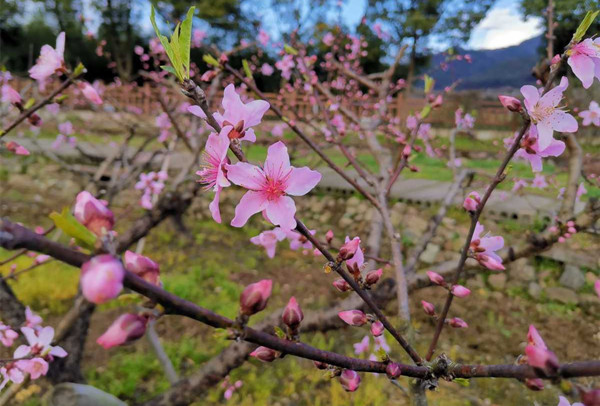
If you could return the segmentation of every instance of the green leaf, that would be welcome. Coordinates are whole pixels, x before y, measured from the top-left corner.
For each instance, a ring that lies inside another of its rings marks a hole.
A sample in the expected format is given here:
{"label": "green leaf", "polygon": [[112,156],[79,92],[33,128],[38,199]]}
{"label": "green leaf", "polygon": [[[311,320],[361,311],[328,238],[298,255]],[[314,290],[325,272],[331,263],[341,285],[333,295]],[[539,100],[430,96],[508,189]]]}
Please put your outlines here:
{"label": "green leaf", "polygon": [[25,103],[23,107],[24,109],[28,109],[33,106],[35,102],[35,98],[29,98],[26,103]]}
{"label": "green leaf", "polygon": [[421,120],[422,119],[424,119],[428,116],[431,111],[431,106],[429,105],[425,105],[420,113]]}
{"label": "green leaf", "polygon": [[433,90],[435,82],[435,81],[431,76],[427,75],[425,75],[424,78],[424,91],[427,95],[429,93]]}
{"label": "green leaf", "polygon": [[171,66],[167,65],[161,65],[160,68],[166,71],[175,75],[177,75],[177,73],[175,69]]}
{"label": "green leaf", "polygon": [[77,221],[71,213],[69,208],[65,207],[60,214],[56,212],[52,212],[49,216],[53,221],[57,228],[61,229],[67,235],[75,239],[78,245],[93,250],[95,247],[97,237],[83,225]]}
{"label": "green leaf", "polygon": [[80,62],[76,67],[73,72],[73,76],[76,77],[77,77],[86,72],[86,69],[84,65]]}
{"label": "green leaf", "polygon": [[252,80],[253,77],[252,74],[250,67],[246,59],[243,59],[242,62],[243,68],[247,78],[251,80]]}
{"label": "green leaf", "polygon": [[294,48],[287,44],[284,44],[284,49],[286,53],[293,55],[297,55],[298,53],[298,51]]}
{"label": "green leaf", "polygon": [[166,36],[161,35],[156,24],[155,17],[155,11],[153,6],[151,6],[151,17],[150,15],[151,22],[157,36],[166,52],[169,59],[175,70],[178,79],[182,80],[182,76],[180,74],[176,64],[175,63],[175,59],[173,50],[169,41]]}
{"label": "green leaf", "polygon": [[215,59],[212,55],[208,54],[204,54],[206,55],[203,55],[203,61],[209,65],[219,68],[220,66],[220,65],[217,59]]}
{"label": "green leaf", "polygon": [[468,379],[462,378],[456,378],[452,381],[464,387],[468,387],[470,386],[470,382]]}
{"label": "green leaf", "polygon": [[597,16],[600,12],[600,9],[594,12],[588,11],[573,36],[573,41],[576,43],[580,42],[583,37]]}
{"label": "green leaf", "polygon": [[192,27],[193,17],[195,10],[195,6],[192,6],[188,11],[185,20],[181,23],[179,46],[185,77],[185,78],[189,78],[190,66],[190,55],[191,41]]}
{"label": "green leaf", "polygon": [[286,335],[285,333],[280,327],[276,326],[274,328],[276,336],[283,339],[287,336]]}

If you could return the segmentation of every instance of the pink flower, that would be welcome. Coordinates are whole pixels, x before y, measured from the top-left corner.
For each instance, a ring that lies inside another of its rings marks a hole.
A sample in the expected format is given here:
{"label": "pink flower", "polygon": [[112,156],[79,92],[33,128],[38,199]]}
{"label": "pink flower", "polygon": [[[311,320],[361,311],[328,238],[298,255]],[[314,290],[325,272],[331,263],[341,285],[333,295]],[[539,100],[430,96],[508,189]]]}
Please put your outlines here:
{"label": "pink flower", "polygon": [[367,323],[367,317],[362,311],[358,310],[350,310],[346,311],[338,312],[338,316],[345,322],[350,325],[355,326],[361,326]]}
{"label": "pink flower", "polygon": [[41,49],[40,55],[36,63],[29,71],[31,77],[39,81],[43,82],[58,70],[64,69],[65,32],[61,32],[58,36],[56,42],[56,48],[53,48],[49,45],[43,45]]}
{"label": "pink flower", "polygon": [[303,313],[295,297],[291,297],[282,314],[282,319],[283,323],[292,329],[296,329],[302,321],[304,317]]}
{"label": "pink flower", "polygon": [[386,374],[389,379],[396,379],[401,376],[401,369],[400,364],[394,362],[390,362],[386,367]]}
{"label": "pink flower", "polygon": [[261,67],[261,74],[265,76],[271,76],[274,72],[274,68],[270,65],[267,63],[263,63],[263,64]]}
{"label": "pink flower", "polygon": [[379,351],[380,349],[388,353],[392,350],[391,349],[386,340],[384,335],[382,335],[378,337],[374,337],[374,351]]}
{"label": "pink flower", "polygon": [[426,271],[426,273],[431,282],[435,284],[443,286],[445,285],[445,281],[443,277],[439,274],[433,271]]}
{"label": "pink flower", "polygon": [[593,39],[588,38],[583,41],[573,46],[568,52],[568,63],[571,67],[576,77],[580,79],[584,88],[587,89],[591,86],[595,77],[600,79],[600,39],[591,40]]}
{"label": "pink flower", "polygon": [[9,141],[5,143],[5,145],[6,149],[11,152],[15,153],[17,155],[21,155],[26,156],[30,154],[28,150],[24,147],[14,141]]}
{"label": "pink flower", "polygon": [[5,347],[9,347],[13,345],[14,341],[14,340],[18,338],[18,333],[15,331],[9,326],[5,325],[4,324],[0,322],[0,341]]}
{"label": "pink flower", "polygon": [[468,296],[471,292],[469,289],[461,285],[453,285],[451,289],[451,293],[455,296],[461,298]]}
{"label": "pink flower", "polygon": [[266,306],[272,290],[272,280],[261,280],[261,281],[248,285],[241,294],[240,299],[240,313],[249,316],[262,311]]}
{"label": "pink flower", "polygon": [[104,303],[111,299],[115,298],[123,288],[123,280],[125,271],[120,261],[108,254],[102,254],[94,257],[89,261],[82,265],[80,281],[84,297],[93,303],[98,304]]}
{"label": "pink flower", "polygon": [[521,141],[521,148],[515,153],[515,157],[523,158],[529,161],[534,172],[539,172],[543,170],[542,159],[549,156],[559,156],[564,152],[565,148],[564,142],[558,140],[552,139],[549,145],[545,149],[541,150],[538,141],[537,130],[535,126],[531,126],[529,132],[528,136]]}
{"label": "pink flower", "polygon": [[331,32],[327,32],[324,36],[322,40],[323,42],[326,46],[332,46],[335,40],[335,37]]}
{"label": "pink flower", "polygon": [[230,144],[230,141],[227,135],[232,128],[231,126],[224,126],[219,135],[214,133],[209,135],[202,158],[202,169],[195,173],[200,176],[199,182],[205,184],[205,188],[215,190],[215,196],[209,206],[213,219],[218,223],[221,223],[221,218],[219,205],[220,195],[223,188],[231,185],[227,178],[223,167],[230,162],[226,155]]}
{"label": "pink flower", "polygon": [[105,349],[108,349],[117,346],[136,340],[145,334],[148,318],[135,314],[128,313],[119,316],[106,331],[95,341]]}
{"label": "pink flower", "polygon": [[548,183],[547,183],[544,175],[540,174],[536,174],[536,176],[535,176],[531,186],[535,188],[538,188],[543,189],[547,187],[548,187]]}
{"label": "pink flower", "polygon": [[268,33],[262,29],[260,29],[259,32],[258,36],[258,40],[261,44],[263,46],[267,46],[270,40],[270,37]]}
{"label": "pink flower", "polygon": [[292,55],[287,54],[286,53],[281,60],[275,63],[275,67],[281,71],[281,75],[283,79],[288,80],[290,79],[292,71],[295,65]]}
{"label": "pink flower", "polygon": [[87,99],[92,103],[97,105],[101,105],[103,102],[101,98],[94,87],[88,83],[83,81],[78,83],[78,87],[86,99]]}
{"label": "pink flower", "polygon": [[463,208],[468,211],[475,212],[481,200],[481,198],[478,192],[475,191],[471,191],[465,199],[463,203]]}
{"label": "pink flower", "polygon": [[550,145],[553,138],[553,131],[564,132],[575,132],[578,128],[578,124],[574,117],[561,109],[558,105],[562,99],[563,93],[568,86],[568,78],[562,77],[560,84],[542,96],[537,88],[530,85],[522,86],[521,92],[525,98],[525,104],[533,125],[537,128],[539,145],[541,150],[545,150]]}
{"label": "pink flower", "polygon": [[349,392],[353,392],[357,390],[359,386],[361,381],[360,377],[356,371],[345,369],[341,374],[339,378],[340,383],[345,390]]}
{"label": "pink flower", "polygon": [[498,97],[502,105],[510,111],[513,112],[517,112],[521,111],[522,107],[522,106],[521,102],[517,99],[513,97],[509,96],[499,95]]}
{"label": "pink flower", "polygon": [[274,361],[277,357],[278,355],[276,351],[266,347],[262,346],[258,347],[248,355],[254,357],[263,362],[270,362]]}
{"label": "pink flower", "polygon": [[32,328],[37,330],[40,326],[43,320],[42,317],[41,317],[32,311],[28,305],[25,310],[26,321],[25,322],[24,326],[27,327]]}
{"label": "pink flower", "polygon": [[47,362],[42,358],[37,357],[30,359],[24,360],[20,360],[16,362],[17,367],[22,371],[30,374],[30,378],[34,380],[46,375],[48,371],[49,366]]}
{"label": "pink flower", "polygon": [[124,263],[126,268],[149,283],[159,286],[161,285],[159,277],[160,271],[158,264],[147,257],[127,250],[124,255]]}
{"label": "pink flower", "polygon": [[197,48],[201,46],[202,42],[206,36],[206,32],[200,29],[194,29],[192,35],[192,45]]}
{"label": "pink flower", "polygon": [[356,343],[353,344],[355,354],[357,355],[361,355],[361,354],[369,351],[369,345],[370,339],[368,335],[366,335],[360,342]]}
{"label": "pink flower", "polygon": [[382,335],[385,329],[385,328],[381,321],[376,321],[372,323],[371,326],[370,330],[374,337],[378,337]]}
{"label": "pink flower", "polygon": [[525,353],[527,356],[527,363],[532,366],[543,369],[554,369],[558,368],[559,363],[555,354],[547,348],[545,343],[535,327],[531,324],[527,335],[528,343],[525,349]]}
{"label": "pink flower", "polygon": [[[303,235],[296,231],[292,230],[286,230],[285,234],[290,243],[290,249],[295,251],[301,248],[307,250],[312,249],[312,243]],[[309,230],[310,234],[313,235],[316,233],[316,230]]]}
{"label": "pink flower", "polygon": [[67,356],[66,350],[59,346],[52,346],[51,344],[54,337],[54,329],[48,326],[43,328],[38,332],[31,328],[22,326],[21,331],[28,341],[28,345],[21,345],[14,351],[14,358],[23,358],[29,356],[38,356],[43,357],[52,356],[61,358]]}
{"label": "pink flower", "polygon": [[332,230],[331,229],[327,231],[325,235],[327,243],[330,244],[332,241],[334,237],[334,234]]}
{"label": "pink flower", "polygon": [[450,319],[449,322],[448,322],[450,326],[454,328],[468,328],[468,324],[463,320],[457,317]]}
{"label": "pink flower", "polygon": [[478,222],[477,222],[471,242],[470,249],[475,253],[475,257],[480,264],[491,270],[503,270],[505,269],[502,263],[502,259],[494,252],[503,248],[504,244],[504,239],[500,236],[487,236],[481,237],[481,234],[485,228]]}
{"label": "pink flower", "polygon": [[92,232],[99,236],[112,229],[114,225],[114,216],[111,210],[106,207],[107,206],[86,191],[82,191],[77,195],[74,210],[74,215],[76,219]]}
{"label": "pink flower", "polygon": [[230,225],[236,227],[242,227],[252,215],[262,211],[266,218],[275,225],[279,225],[284,230],[289,230],[296,227],[295,213],[296,209],[293,199],[286,195],[300,196],[304,195],[314,188],[321,179],[321,174],[306,167],[296,168],[291,166],[286,146],[281,142],[277,142],[269,147],[263,169],[245,162],[239,162],[234,165],[226,165],[228,180],[249,190],[242,198],[235,210],[235,216]]}
{"label": "pink flower", "polygon": [[1,98],[2,102],[7,103],[16,104],[20,104],[22,101],[20,94],[15,90],[8,84],[3,84],[1,90]]}
{"label": "pink flower", "polygon": [[572,404],[568,401],[568,399],[562,396],[559,396],[559,404],[556,406],[584,406],[584,403],[577,402]]}
{"label": "pink flower", "polygon": [[595,291],[600,298],[600,279],[599,279],[595,281],[594,286]]}
{"label": "pink flower", "polygon": [[[244,104],[232,83],[225,88],[222,102],[222,106],[224,110],[222,114],[218,112],[213,114],[216,121],[222,126],[231,126],[230,131],[228,135],[230,139],[239,139],[243,141],[255,142],[256,138],[254,131],[251,127],[258,125],[261,121],[263,116],[270,107],[268,102],[261,100],[255,100]],[[188,111],[200,117],[205,116],[199,106],[189,106]]]}
{"label": "pink flower", "polygon": [[592,124],[597,127],[600,126],[600,107],[596,101],[591,101],[588,110],[581,111],[578,116],[583,119],[582,124],[584,126],[588,126]]}
{"label": "pink flower", "polygon": [[59,133],[65,135],[65,136],[73,134],[74,131],[72,123],[70,121],[66,121],[66,122],[61,123],[58,125],[58,129]]}
{"label": "pink flower", "polygon": [[527,187],[528,185],[528,184],[525,180],[521,179],[517,179],[519,180],[516,180],[513,186],[512,191],[515,192],[519,190],[524,187]]}
{"label": "pink flower", "polygon": [[422,300],[421,303],[424,310],[427,315],[431,316],[435,315],[435,308],[433,304],[429,302]]}
{"label": "pink flower", "polygon": [[276,137],[282,137],[284,134],[285,125],[283,124],[276,124],[271,130],[271,134]]}
{"label": "pink flower", "polygon": [[286,236],[285,232],[279,227],[277,227],[271,230],[264,231],[258,235],[249,239],[254,244],[263,246],[265,249],[269,258],[274,258],[276,250],[277,242],[282,241]]}

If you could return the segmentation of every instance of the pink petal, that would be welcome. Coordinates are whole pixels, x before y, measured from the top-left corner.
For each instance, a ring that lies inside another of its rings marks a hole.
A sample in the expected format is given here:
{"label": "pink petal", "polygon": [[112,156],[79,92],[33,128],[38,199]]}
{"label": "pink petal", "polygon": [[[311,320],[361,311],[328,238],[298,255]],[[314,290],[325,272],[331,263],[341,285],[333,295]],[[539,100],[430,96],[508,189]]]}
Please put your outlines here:
{"label": "pink petal", "polygon": [[22,358],[30,354],[30,347],[25,345],[20,345],[15,351],[13,355],[14,358]]}
{"label": "pink petal", "polygon": [[206,114],[204,112],[199,106],[194,105],[188,107],[187,110],[190,113],[201,118],[206,118]]}
{"label": "pink petal", "polygon": [[65,32],[61,32],[57,37],[56,44],[56,52],[62,57],[64,57],[65,43]]}
{"label": "pink petal", "polygon": [[552,107],[556,107],[560,102],[563,97],[563,93],[568,86],[568,78],[563,76],[560,83],[545,94],[540,98],[539,103],[540,106],[549,108]]}
{"label": "pink petal", "polygon": [[265,174],[262,169],[254,165],[244,162],[239,162],[234,165],[226,165],[227,173],[227,178],[232,182],[238,185],[251,190],[261,190],[265,181]]}
{"label": "pink petal", "polygon": [[592,59],[586,55],[580,54],[575,54],[568,59],[568,63],[571,67],[576,77],[580,79],[584,88],[587,89],[592,85],[594,78],[594,74],[595,68],[594,63]]}
{"label": "pink petal", "polygon": [[268,202],[261,193],[253,191],[247,191],[240,201],[235,210],[235,216],[231,223],[232,226],[236,227],[240,227],[244,226],[249,218],[253,215],[265,209]]}
{"label": "pink petal", "polygon": [[496,251],[504,247],[504,241],[503,237],[499,236],[495,236],[493,237],[484,237],[480,239],[480,246],[486,249],[486,254],[488,250],[491,251]]}
{"label": "pink petal", "polygon": [[220,208],[219,207],[220,195],[222,188],[217,186],[215,193],[215,195],[213,199],[209,205],[209,209],[211,213],[212,217],[214,221],[220,224],[221,222]]}
{"label": "pink petal", "polygon": [[49,326],[45,326],[39,333],[38,338],[38,342],[42,345],[46,346],[50,345],[54,336],[54,329]]}
{"label": "pink petal", "polygon": [[293,168],[289,178],[286,193],[291,195],[298,196],[304,195],[314,188],[320,181],[322,176],[318,171],[314,171],[307,167],[302,167],[300,168]]}
{"label": "pink petal", "polygon": [[536,104],[539,99],[540,98],[538,89],[536,87],[529,85],[524,85],[526,86],[522,86],[520,90],[523,95],[525,99],[526,108],[529,110]]}
{"label": "pink petal", "polygon": [[570,114],[560,110],[556,110],[550,118],[552,125],[555,130],[559,132],[563,132],[572,133],[578,131],[578,124],[576,119]]}
{"label": "pink petal", "polygon": [[22,326],[21,331],[25,336],[27,340],[30,345],[34,345],[38,340],[37,336],[33,328],[27,327],[23,327]]}
{"label": "pink petal", "polygon": [[262,118],[266,112],[270,107],[269,103],[263,100],[257,100],[247,103],[244,107],[244,112],[245,120],[244,127],[246,128],[251,127],[257,125],[261,122]]}
{"label": "pink petal", "polygon": [[557,140],[553,140],[550,145],[539,154],[541,157],[554,156],[556,157],[561,155],[564,152],[565,148],[565,143],[561,141]]}
{"label": "pink petal", "polygon": [[544,150],[550,145],[553,140],[553,132],[552,125],[547,121],[541,121],[536,124],[538,135],[538,144],[540,150]]}
{"label": "pink petal", "polygon": [[[290,230],[296,228],[296,221],[294,217],[296,212],[296,209],[294,201],[290,196],[283,196],[276,200],[268,201],[266,207],[266,212],[267,216],[272,223],[279,226],[284,230]],[[237,208],[236,210],[236,217],[237,215]]]}
{"label": "pink petal", "polygon": [[62,347],[58,346],[53,346],[50,352],[50,355],[61,358],[65,357],[68,355],[67,353]]}
{"label": "pink petal", "polygon": [[264,170],[267,176],[273,179],[281,179],[285,175],[286,175],[290,168],[290,162],[287,148],[283,142],[279,141],[268,147],[267,157],[264,164]]}
{"label": "pink petal", "polygon": [[240,141],[247,141],[253,143],[256,141],[256,136],[254,130],[251,128],[250,128],[246,130],[245,133],[244,137],[240,138]]}

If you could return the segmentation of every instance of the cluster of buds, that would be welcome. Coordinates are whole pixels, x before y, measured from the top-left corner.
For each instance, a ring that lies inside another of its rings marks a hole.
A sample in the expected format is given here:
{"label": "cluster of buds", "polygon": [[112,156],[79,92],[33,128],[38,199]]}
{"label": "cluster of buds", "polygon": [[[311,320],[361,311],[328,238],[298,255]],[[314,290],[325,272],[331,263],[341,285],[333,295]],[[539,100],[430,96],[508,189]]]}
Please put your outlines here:
{"label": "cluster of buds", "polygon": [[478,207],[481,202],[481,198],[478,192],[474,191],[473,191],[468,194],[463,203],[463,208],[467,211],[473,213],[477,211]]}
{"label": "cluster of buds", "polygon": [[[563,243],[568,239],[572,237],[573,235],[577,233],[577,230],[576,225],[574,221],[568,221],[566,224],[565,231],[558,237],[558,241],[559,243]],[[553,233],[557,233],[561,231],[560,230],[558,226],[553,226],[549,228],[549,231]]]}
{"label": "cluster of buds", "polygon": [[76,219],[92,232],[98,236],[101,236],[110,231],[111,231],[114,225],[114,216],[111,210],[106,205],[106,204],[97,199],[88,192],[84,191],[77,194],[76,201],[74,208],[74,215]]}
{"label": "cluster of buds", "polygon": [[365,325],[366,323],[370,323],[370,330],[373,336],[378,337],[382,335],[385,329],[384,324],[372,315],[366,314],[360,310],[346,310],[338,313],[339,318],[349,325],[359,327]]}
{"label": "cluster of buds", "polygon": [[[461,285],[455,284],[448,284],[441,275],[433,271],[427,271],[426,274],[432,283],[443,287],[456,297],[463,298],[469,295],[472,292],[467,288]],[[463,320],[455,316],[454,318],[445,320],[445,322],[454,328],[467,328],[468,324]],[[437,315],[433,304],[426,301],[421,301],[422,306],[426,314],[437,319]]]}

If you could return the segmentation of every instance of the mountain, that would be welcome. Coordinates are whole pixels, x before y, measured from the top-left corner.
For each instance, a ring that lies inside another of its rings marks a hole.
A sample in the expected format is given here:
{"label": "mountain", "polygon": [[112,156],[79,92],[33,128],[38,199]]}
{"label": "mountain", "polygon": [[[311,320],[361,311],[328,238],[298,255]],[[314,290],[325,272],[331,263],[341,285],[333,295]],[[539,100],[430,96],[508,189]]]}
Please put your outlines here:
{"label": "mountain", "polygon": [[460,79],[460,83],[457,88],[461,90],[508,87],[517,88],[525,84],[534,84],[535,81],[531,74],[531,69],[539,60],[539,47],[543,45],[543,37],[539,36],[525,41],[517,45],[493,50],[457,50],[461,54],[470,54],[472,58],[472,64],[463,60],[451,62],[448,71],[441,70],[439,66],[445,59],[445,54],[435,54],[432,58],[430,67],[427,73],[436,79],[436,87],[440,88],[451,85],[455,81]]}

